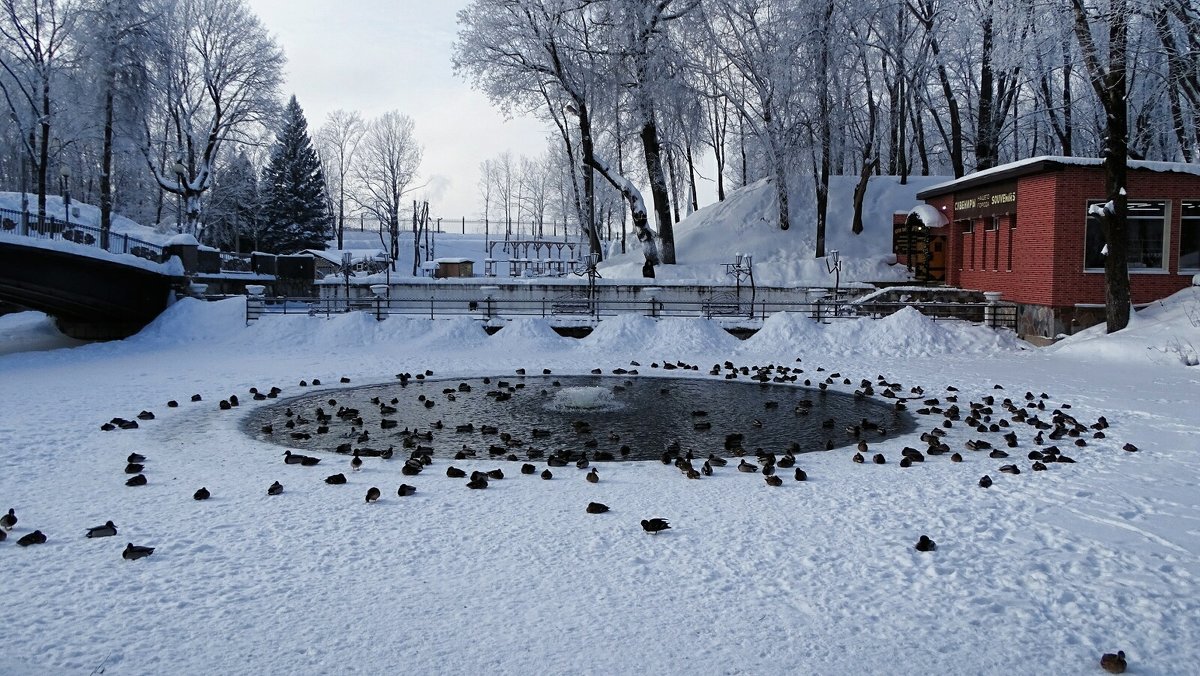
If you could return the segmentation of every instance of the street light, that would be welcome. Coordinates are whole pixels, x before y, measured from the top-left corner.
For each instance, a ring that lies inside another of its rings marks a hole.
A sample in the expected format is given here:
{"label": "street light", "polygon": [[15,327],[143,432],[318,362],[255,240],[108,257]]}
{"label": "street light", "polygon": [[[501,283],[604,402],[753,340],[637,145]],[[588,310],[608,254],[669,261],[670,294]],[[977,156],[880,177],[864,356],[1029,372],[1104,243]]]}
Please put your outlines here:
{"label": "street light", "polygon": [[61,178],[61,186],[63,195],[65,219],[66,225],[70,227],[70,211],[71,207],[70,188],[70,181],[71,171],[68,165],[63,165],[60,170]]}
{"label": "street light", "polygon": [[838,300],[840,283],[840,273],[842,269],[842,262],[840,258],[840,254],[838,250],[831,250],[826,261],[828,273],[835,274],[835,284],[833,298],[835,304]]}
{"label": "street light", "polygon": [[389,294],[390,286],[383,284],[374,284],[369,287],[376,300],[376,309],[377,321],[382,321],[383,317],[381,309],[381,304],[385,297]]}
{"label": "street light", "polygon": [[751,286],[750,315],[753,317],[753,311],[756,293],[756,287],[754,282],[752,262],[752,254],[737,252],[733,263],[725,263],[726,273],[734,277],[736,285],[735,295],[740,305],[740,292],[742,281],[748,279]]}

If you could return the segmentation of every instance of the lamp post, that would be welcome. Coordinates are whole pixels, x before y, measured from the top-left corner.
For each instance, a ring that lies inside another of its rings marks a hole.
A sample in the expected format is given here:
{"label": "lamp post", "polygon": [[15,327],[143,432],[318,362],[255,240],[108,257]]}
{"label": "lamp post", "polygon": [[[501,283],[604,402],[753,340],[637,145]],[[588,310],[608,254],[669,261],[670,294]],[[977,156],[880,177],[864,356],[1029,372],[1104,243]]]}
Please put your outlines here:
{"label": "lamp post", "polygon": [[838,250],[831,250],[826,261],[828,272],[835,275],[835,284],[833,298],[834,303],[838,301],[840,282],[840,273],[842,269],[842,262],[840,258],[840,254]]}
{"label": "lamp post", "polygon": [[341,261],[342,265],[342,271],[345,282],[345,292],[347,304],[347,310],[349,309],[350,297],[350,282],[352,258],[352,254],[349,252],[343,252]]}
{"label": "lamp post", "polygon": [[182,233],[182,221],[184,194],[185,190],[184,187],[187,170],[181,159],[175,162],[172,168],[177,180],[177,231]]}
{"label": "lamp post", "polygon": [[728,263],[724,264],[727,273],[735,278],[735,294],[740,306],[740,292],[743,279],[748,279],[751,287],[750,314],[753,317],[756,288],[753,276],[752,253],[735,253],[735,259],[733,263]]}
{"label": "lamp post", "polygon": [[62,190],[64,206],[64,219],[67,226],[70,227],[70,211],[71,207],[70,188],[71,169],[65,164],[60,168]]}

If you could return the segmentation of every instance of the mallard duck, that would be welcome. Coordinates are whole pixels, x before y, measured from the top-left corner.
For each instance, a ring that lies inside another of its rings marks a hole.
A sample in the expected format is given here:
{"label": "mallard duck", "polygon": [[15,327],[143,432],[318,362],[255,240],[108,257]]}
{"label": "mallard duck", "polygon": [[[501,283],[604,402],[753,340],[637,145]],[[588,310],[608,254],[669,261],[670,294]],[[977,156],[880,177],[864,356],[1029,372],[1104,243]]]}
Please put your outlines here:
{"label": "mallard duck", "polygon": [[1117,674],[1124,673],[1127,667],[1127,662],[1123,651],[1119,651],[1115,654],[1111,654],[1107,653],[1102,655],[1100,662],[1101,667],[1107,672]]}
{"label": "mallard duck", "polygon": [[927,536],[925,535],[921,535],[918,542],[916,543],[915,548],[917,551],[927,552],[936,550],[936,543]]}
{"label": "mallard duck", "polygon": [[142,474],[138,474],[128,479],[125,483],[128,486],[142,486],[147,484],[147,478]]}
{"label": "mallard duck", "polygon": [[450,478],[465,478],[467,473],[463,470],[453,466],[449,466],[446,471],[446,476]]}
{"label": "mallard duck", "polygon": [[603,503],[593,502],[589,502],[586,508],[586,512],[590,514],[600,514],[609,511],[609,507]]}
{"label": "mallard duck", "polygon": [[44,544],[48,538],[39,530],[36,530],[25,535],[18,539],[17,543],[19,546],[26,547],[35,544]]}
{"label": "mallard duck", "polygon": [[987,475],[982,476],[977,484],[982,488],[986,488],[990,487],[993,483],[992,479]]}
{"label": "mallard duck", "polygon": [[805,471],[797,467],[795,470],[795,481],[807,481],[807,475]]}
{"label": "mallard duck", "polygon": [[85,536],[85,537],[90,538],[107,537],[117,535],[117,529],[112,520],[108,520],[105,524],[89,528]]}
{"label": "mallard duck", "polygon": [[155,551],[155,548],[143,546],[136,546],[131,543],[127,543],[127,546],[122,554],[123,559],[128,560],[135,560],[149,556]]}
{"label": "mallard duck", "polygon": [[778,476],[773,474],[765,477],[765,481],[767,485],[775,487],[782,486],[783,480]]}
{"label": "mallard duck", "polygon": [[741,460],[737,468],[738,472],[751,473],[756,473],[759,471],[759,467],[753,464],[749,463],[744,460]]}
{"label": "mallard duck", "polygon": [[373,503],[379,499],[381,492],[377,487],[370,487],[367,492],[365,498],[365,503]]}
{"label": "mallard duck", "polygon": [[212,496],[206,487],[200,487],[193,495],[194,500],[201,501],[209,499]]}
{"label": "mallard duck", "polygon": [[670,529],[671,527],[666,519],[658,518],[652,518],[650,519],[641,521],[641,525],[645,531],[652,534],[656,534],[663,530]]}
{"label": "mallard duck", "polygon": [[407,484],[403,484],[398,487],[397,495],[400,497],[405,497],[413,495],[416,491],[415,487]]}
{"label": "mallard duck", "polygon": [[590,483],[594,484],[599,482],[599,477],[596,468],[592,468],[586,476],[586,480]]}
{"label": "mallard duck", "polygon": [[10,508],[7,513],[0,518],[0,527],[8,531],[11,531],[18,521],[14,508]]}
{"label": "mallard duck", "polygon": [[485,474],[484,476],[474,478],[467,483],[467,487],[470,489],[486,489],[488,486],[488,481]]}
{"label": "mallard duck", "polygon": [[135,452],[130,454],[127,458],[127,463],[143,463],[146,461],[146,457],[143,455]]}
{"label": "mallard duck", "polygon": [[553,478],[553,473],[548,469],[546,469],[541,472],[541,478],[544,480],[549,480]]}
{"label": "mallard duck", "polygon": [[283,486],[276,480],[268,489],[267,493],[269,496],[273,496],[280,495],[283,491]]}
{"label": "mallard duck", "polygon": [[326,477],[325,483],[332,485],[342,485],[348,482],[343,472]]}

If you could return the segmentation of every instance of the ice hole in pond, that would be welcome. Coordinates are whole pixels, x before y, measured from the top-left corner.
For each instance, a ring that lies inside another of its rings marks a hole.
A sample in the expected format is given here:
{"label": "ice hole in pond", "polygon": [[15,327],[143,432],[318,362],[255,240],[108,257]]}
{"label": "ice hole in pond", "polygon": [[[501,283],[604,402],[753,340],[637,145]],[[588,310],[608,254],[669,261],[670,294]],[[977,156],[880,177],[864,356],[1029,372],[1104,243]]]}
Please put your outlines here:
{"label": "ice hole in pond", "polygon": [[[465,448],[474,450],[479,459],[543,459],[552,454],[576,458],[583,452],[592,460],[660,460],[667,449],[693,450],[700,459],[712,453],[728,457],[737,446],[750,455],[760,449],[779,454],[789,449],[802,453],[856,445],[860,438],[872,443],[916,429],[914,418],[888,401],[793,385],[692,378],[589,376],[490,377],[399,382],[317,392],[281,401],[254,411],[244,422],[245,432],[258,439],[305,451],[395,450],[395,457],[404,458],[419,446],[446,460]],[[877,426],[856,436],[848,430],[866,420]]]}

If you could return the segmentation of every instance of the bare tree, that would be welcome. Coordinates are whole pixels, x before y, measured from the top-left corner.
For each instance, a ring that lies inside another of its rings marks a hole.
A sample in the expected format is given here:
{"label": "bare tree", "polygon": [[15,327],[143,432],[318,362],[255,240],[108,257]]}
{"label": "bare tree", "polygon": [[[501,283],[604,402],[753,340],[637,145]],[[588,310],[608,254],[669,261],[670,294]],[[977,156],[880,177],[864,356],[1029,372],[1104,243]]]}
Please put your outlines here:
{"label": "bare tree", "polygon": [[418,171],[423,153],[413,134],[413,119],[396,111],[390,111],[370,122],[358,148],[358,160],[352,167],[357,189],[355,199],[361,209],[373,215],[387,226],[390,236],[389,245],[392,269],[396,270],[396,260],[399,255],[399,240],[401,199],[411,190],[419,186],[410,186]]}
{"label": "bare tree", "polygon": [[[281,50],[243,0],[181,0],[165,3],[156,26],[157,48],[150,56],[150,68],[155,97],[143,127],[143,153],[148,167],[162,190],[180,196],[185,204],[186,232],[197,234],[200,227],[201,196],[212,186],[214,162],[223,143],[249,141],[250,127],[267,123],[278,106],[278,91],[285,59]],[[155,150],[161,144],[162,153]]]}
{"label": "bare tree", "polygon": [[344,235],[345,209],[348,190],[347,181],[351,173],[357,148],[366,131],[366,126],[360,114],[356,111],[337,109],[328,114],[326,122],[317,133],[317,143],[320,150],[326,185],[337,214],[336,227],[337,249],[344,249]]}
{"label": "bare tree", "polygon": [[47,174],[50,157],[51,129],[55,116],[53,88],[57,73],[62,69],[64,52],[77,15],[71,3],[57,0],[0,0],[0,61],[0,93],[4,98],[12,119],[19,127],[21,145],[36,176],[39,227],[44,224],[46,215]]}
{"label": "bare tree", "polygon": [[[1109,203],[1100,215],[1100,221],[1107,248],[1105,258],[1106,322],[1109,333],[1125,328],[1130,319],[1130,291],[1127,254],[1127,178],[1129,137],[1126,63],[1128,46],[1128,25],[1130,10],[1127,0],[1099,0],[1090,8],[1086,0],[1072,0],[1075,31],[1093,88],[1106,113],[1106,136],[1104,162],[1107,195]],[[1103,55],[1092,31],[1104,33],[1107,53]]]}

